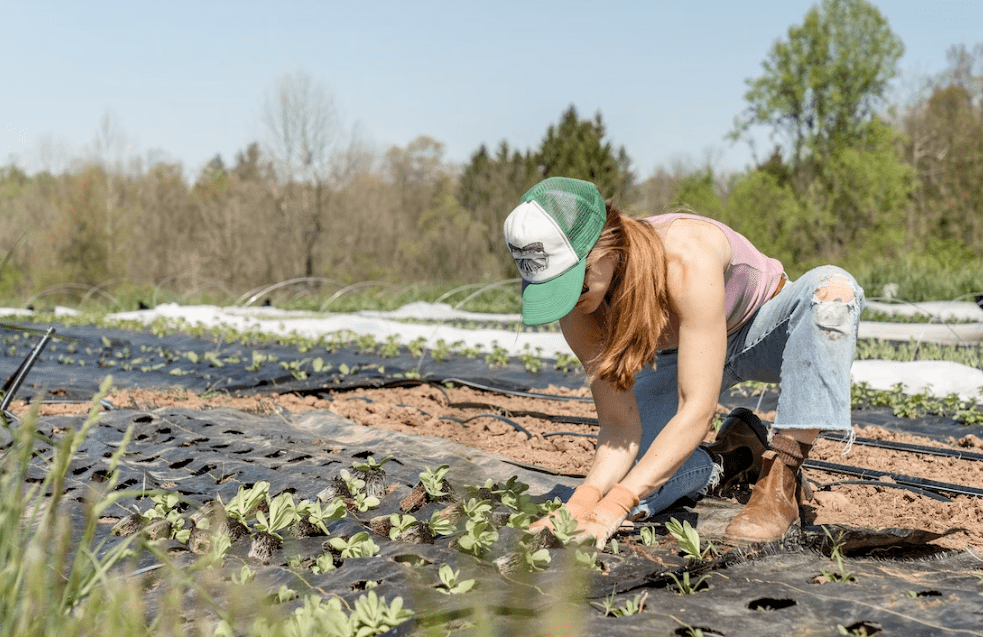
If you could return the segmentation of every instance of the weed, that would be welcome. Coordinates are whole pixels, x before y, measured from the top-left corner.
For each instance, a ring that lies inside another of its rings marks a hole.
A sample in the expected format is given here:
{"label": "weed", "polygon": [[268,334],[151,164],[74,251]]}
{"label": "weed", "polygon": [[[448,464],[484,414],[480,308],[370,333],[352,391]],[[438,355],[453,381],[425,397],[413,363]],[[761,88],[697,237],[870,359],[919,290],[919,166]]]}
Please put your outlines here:
{"label": "weed", "polygon": [[837,563],[837,570],[833,571],[823,570],[820,572],[827,582],[842,583],[856,581],[855,575],[850,572],[845,570],[842,552],[843,544],[843,532],[834,540],[832,534],[826,526],[823,526],[823,531],[831,543],[831,551],[830,558]]}

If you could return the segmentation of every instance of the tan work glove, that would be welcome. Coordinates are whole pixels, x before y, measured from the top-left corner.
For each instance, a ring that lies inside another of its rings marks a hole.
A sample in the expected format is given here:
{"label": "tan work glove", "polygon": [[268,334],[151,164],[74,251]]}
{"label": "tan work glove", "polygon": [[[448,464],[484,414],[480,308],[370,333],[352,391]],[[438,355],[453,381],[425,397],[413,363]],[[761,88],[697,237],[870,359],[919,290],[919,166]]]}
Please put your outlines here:
{"label": "tan work glove", "polygon": [[[583,526],[583,519],[602,499],[603,494],[599,489],[591,485],[581,484],[574,492],[564,506],[572,519],[578,521],[578,528]],[[529,528],[530,532],[535,532],[544,527],[553,530],[551,516],[547,516],[532,523]]]}
{"label": "tan work glove", "polygon": [[617,531],[632,509],[639,504],[639,498],[631,491],[620,484],[616,484],[579,524],[578,529],[583,529],[585,534],[594,537],[596,541],[596,548],[603,549],[610,537]]}

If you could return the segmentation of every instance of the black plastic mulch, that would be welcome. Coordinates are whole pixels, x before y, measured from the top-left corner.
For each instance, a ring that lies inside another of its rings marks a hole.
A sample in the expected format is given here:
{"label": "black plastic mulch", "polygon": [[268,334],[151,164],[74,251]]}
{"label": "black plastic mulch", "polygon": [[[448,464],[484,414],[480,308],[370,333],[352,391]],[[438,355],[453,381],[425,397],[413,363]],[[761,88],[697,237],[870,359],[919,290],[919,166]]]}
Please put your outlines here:
{"label": "black plastic mulch", "polygon": [[[367,582],[377,582],[376,593],[390,600],[399,595],[417,614],[417,623],[403,626],[394,634],[406,634],[429,623],[470,620],[480,608],[494,617],[501,634],[527,634],[552,612],[586,622],[588,634],[690,634],[697,627],[706,635],[837,634],[837,630],[904,635],[983,634],[983,560],[976,552],[940,553],[926,543],[938,536],[909,529],[889,530],[845,529],[844,568],[855,576],[854,582],[816,583],[821,572],[838,570],[823,529],[806,528],[783,543],[727,552],[704,563],[684,560],[673,541],[660,534],[652,547],[622,535],[620,553],[600,555],[606,572],[573,579],[559,565],[569,558],[569,550],[550,549],[553,560],[545,573],[501,575],[491,563],[495,557],[513,553],[516,538],[506,530],[485,561],[469,557],[452,547],[453,537],[439,539],[432,545],[414,545],[373,535],[381,550],[376,557],[345,560],[336,571],[317,576],[309,570],[314,558],[323,553],[324,537],[288,538],[266,565],[248,556],[249,537],[234,543],[223,568],[229,576],[248,563],[271,596],[284,584],[302,595],[310,591],[351,600],[364,593]],[[268,480],[273,495],[288,490],[296,500],[314,499],[330,479],[358,459],[394,457],[384,468],[391,491],[376,509],[332,524],[328,529],[337,537],[368,529],[369,518],[396,512],[424,468],[451,464],[449,479],[455,487],[518,476],[538,498],[566,497],[577,480],[528,469],[444,439],[408,435],[358,426],[326,411],[260,417],[229,410],[197,411],[164,407],[151,412],[125,410],[107,411],[75,456],[65,487],[70,499],[80,503],[88,491],[104,483],[109,460],[129,427],[134,435],[120,466],[120,490],[164,489],[184,495],[187,514],[219,495],[227,502],[241,486]],[[87,400],[109,370],[117,384],[164,388],[178,386],[201,391],[220,382],[241,392],[294,389],[313,394],[331,388],[382,383],[395,370],[417,369],[418,358],[382,359],[350,350],[298,352],[288,347],[262,346],[283,361],[321,356],[336,366],[386,365],[386,374],[312,375],[302,381],[273,369],[248,372],[243,365],[208,366],[174,358],[174,366],[197,371],[181,376],[57,362],[62,343],[31,371],[31,384]],[[424,361],[419,370],[436,378],[460,377],[505,387],[580,386],[582,375],[544,369],[534,375],[515,362],[504,368],[490,368],[481,361],[458,359],[445,362]],[[91,343],[87,360],[104,360],[118,348],[167,347],[173,352],[218,351],[224,358],[251,356],[251,348],[182,337],[157,338],[151,335],[84,328],[64,328]],[[706,537],[717,537],[734,505],[709,499],[664,515],[691,520]],[[438,567],[447,562],[479,582],[473,593],[451,597],[436,593]],[[153,507],[147,498],[127,497],[100,524],[101,537],[108,536],[115,519]],[[609,594],[615,607],[644,596],[644,612],[624,618],[605,617],[600,609]],[[64,428],[81,424],[80,417],[45,417],[38,426],[55,439]],[[687,576],[710,587],[687,596],[679,593],[674,578]],[[765,406],[773,397],[733,395],[731,406]],[[41,479],[48,451],[41,450],[28,479]],[[10,374],[28,348],[0,359]],[[178,560],[195,560],[186,546],[169,542]],[[155,558],[145,553],[137,567],[153,569]],[[414,515],[421,520],[443,505],[431,505]],[[871,413],[854,412],[857,423]],[[453,634],[471,634],[465,627]]]}

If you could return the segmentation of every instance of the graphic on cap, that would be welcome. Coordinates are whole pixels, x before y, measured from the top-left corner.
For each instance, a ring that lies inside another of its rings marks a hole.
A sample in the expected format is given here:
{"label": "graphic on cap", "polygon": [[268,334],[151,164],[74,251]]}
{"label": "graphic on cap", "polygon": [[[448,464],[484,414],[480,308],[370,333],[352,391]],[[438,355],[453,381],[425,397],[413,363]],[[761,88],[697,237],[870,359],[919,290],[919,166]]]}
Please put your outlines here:
{"label": "graphic on cap", "polygon": [[544,271],[548,269],[549,259],[542,242],[533,242],[520,248],[508,242],[508,246],[514,259],[518,268],[525,278],[529,278],[533,273]]}
{"label": "graphic on cap", "polygon": [[504,237],[522,278],[522,319],[526,325],[538,325],[558,320],[571,311],[579,299],[583,284],[587,256],[599,238],[607,218],[606,205],[595,185],[586,181],[562,177],[550,177],[530,188],[504,222]]}

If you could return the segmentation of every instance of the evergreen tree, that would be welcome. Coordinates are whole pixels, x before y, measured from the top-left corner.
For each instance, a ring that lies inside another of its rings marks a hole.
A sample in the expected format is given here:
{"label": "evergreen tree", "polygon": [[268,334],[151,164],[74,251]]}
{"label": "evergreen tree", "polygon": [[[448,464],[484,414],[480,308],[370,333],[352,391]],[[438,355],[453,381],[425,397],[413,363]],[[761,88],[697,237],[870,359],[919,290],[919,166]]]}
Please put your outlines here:
{"label": "evergreen tree", "polygon": [[605,141],[606,130],[599,111],[593,120],[580,120],[575,108],[572,104],[562,115],[558,125],[550,125],[536,155],[536,159],[543,178],[559,176],[581,179],[594,182],[604,198],[625,199],[634,179],[630,169],[631,161],[623,146],[615,150],[610,141]]}

